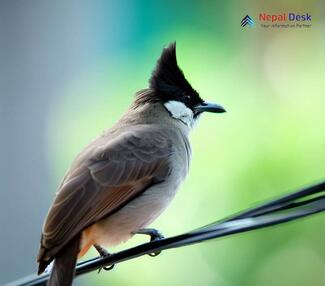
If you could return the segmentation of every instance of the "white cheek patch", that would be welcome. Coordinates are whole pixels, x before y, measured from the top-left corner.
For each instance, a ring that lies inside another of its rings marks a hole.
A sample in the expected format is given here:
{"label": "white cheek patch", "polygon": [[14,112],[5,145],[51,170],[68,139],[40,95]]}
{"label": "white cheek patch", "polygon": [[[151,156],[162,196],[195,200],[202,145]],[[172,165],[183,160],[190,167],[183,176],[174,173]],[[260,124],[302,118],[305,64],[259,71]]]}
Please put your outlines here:
{"label": "white cheek patch", "polygon": [[193,127],[194,123],[194,116],[192,110],[187,107],[186,106],[184,103],[177,101],[169,101],[164,104],[164,105],[166,108],[170,113],[172,117],[181,121],[185,124],[190,127]]}

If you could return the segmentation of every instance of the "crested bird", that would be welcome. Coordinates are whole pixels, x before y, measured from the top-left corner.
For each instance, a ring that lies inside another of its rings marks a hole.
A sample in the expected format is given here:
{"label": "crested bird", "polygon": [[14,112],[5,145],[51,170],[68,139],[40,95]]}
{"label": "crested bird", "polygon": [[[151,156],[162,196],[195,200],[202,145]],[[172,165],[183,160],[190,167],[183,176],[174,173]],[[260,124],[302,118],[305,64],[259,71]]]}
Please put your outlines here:
{"label": "crested bird", "polygon": [[188,172],[191,155],[191,149],[188,136],[195,123],[203,112],[221,113],[226,111],[221,105],[205,102],[187,80],[177,63],[176,52],[176,42],[163,49],[149,82],[149,87],[136,93],[135,98],[129,108],[116,124],[91,142],[78,154],[63,179],[45,220],[42,231],[40,247],[37,259],[39,265],[38,274],[43,273],[48,265],[54,260],[48,285],[56,285],[67,286],[72,284],[77,259],[82,257],[93,245],[102,256],[109,255],[105,248],[120,244],[136,234],[149,234],[152,240],[162,238],[161,232],[146,227],[162,213],[172,200]]}

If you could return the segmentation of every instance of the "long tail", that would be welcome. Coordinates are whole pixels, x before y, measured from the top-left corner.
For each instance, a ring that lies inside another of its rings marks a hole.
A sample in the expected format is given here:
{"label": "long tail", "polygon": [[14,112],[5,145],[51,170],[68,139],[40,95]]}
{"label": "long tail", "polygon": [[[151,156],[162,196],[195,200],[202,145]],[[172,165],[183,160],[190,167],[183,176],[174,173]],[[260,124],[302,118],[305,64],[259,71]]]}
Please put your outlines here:
{"label": "long tail", "polygon": [[49,286],[68,286],[72,285],[72,283],[75,273],[75,267],[77,259],[78,254],[80,249],[80,234],[74,238],[56,255],[50,277],[47,284]]}

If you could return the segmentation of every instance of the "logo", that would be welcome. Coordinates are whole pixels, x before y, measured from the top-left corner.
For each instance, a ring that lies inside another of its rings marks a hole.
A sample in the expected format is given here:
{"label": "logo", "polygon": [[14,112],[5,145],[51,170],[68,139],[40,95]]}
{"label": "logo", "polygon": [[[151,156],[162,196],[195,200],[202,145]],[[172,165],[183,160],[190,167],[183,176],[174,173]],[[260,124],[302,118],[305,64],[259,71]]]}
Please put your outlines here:
{"label": "logo", "polygon": [[308,28],[312,27],[312,15],[309,13],[284,12],[282,12],[273,14],[262,12],[261,11],[258,15],[254,15],[256,23],[251,16],[247,15],[241,20],[241,27],[249,26],[250,28],[254,27],[267,28],[297,28],[295,29],[304,28]]}
{"label": "logo", "polygon": [[298,21],[302,22],[307,21],[311,21],[312,19],[312,15],[308,13],[304,14],[300,14],[294,13],[289,13],[274,14],[260,13],[259,15],[259,19],[260,21],[269,22],[284,22],[288,20],[289,21]]}
{"label": "logo", "polygon": [[255,23],[253,19],[248,15],[246,15],[241,21],[241,26],[244,27],[247,25],[251,27],[255,26]]}

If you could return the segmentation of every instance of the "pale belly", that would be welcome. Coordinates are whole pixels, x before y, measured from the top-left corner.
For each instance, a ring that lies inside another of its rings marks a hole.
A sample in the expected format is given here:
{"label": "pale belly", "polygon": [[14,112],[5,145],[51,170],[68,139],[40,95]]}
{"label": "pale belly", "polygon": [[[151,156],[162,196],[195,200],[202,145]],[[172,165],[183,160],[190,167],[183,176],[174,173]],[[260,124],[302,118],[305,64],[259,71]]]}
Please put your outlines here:
{"label": "pale belly", "polygon": [[94,243],[106,248],[117,245],[127,240],[132,237],[134,232],[149,225],[152,222],[161,214],[170,203],[177,191],[180,184],[180,180],[173,180],[173,183],[166,182],[152,186],[140,196],[130,202],[120,210],[96,223],[83,231],[82,236],[81,249],[80,256],[82,256]]}

